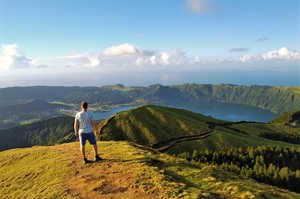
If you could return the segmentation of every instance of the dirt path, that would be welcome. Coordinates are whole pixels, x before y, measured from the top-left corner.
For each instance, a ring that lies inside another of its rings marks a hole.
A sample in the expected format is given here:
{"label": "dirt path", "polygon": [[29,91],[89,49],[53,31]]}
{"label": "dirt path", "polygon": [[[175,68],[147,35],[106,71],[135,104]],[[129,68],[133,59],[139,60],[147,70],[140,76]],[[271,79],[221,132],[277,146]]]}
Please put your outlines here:
{"label": "dirt path", "polygon": [[174,145],[178,143],[188,141],[202,139],[211,135],[211,134],[210,130],[209,132],[205,132],[197,135],[185,136],[177,138],[173,138],[169,140],[160,142],[153,145],[152,144],[152,148],[156,149],[161,152],[163,152],[165,151]]}
{"label": "dirt path", "polygon": [[[131,186],[134,184],[134,173],[127,170],[125,165],[126,161],[118,159],[109,159],[104,155],[106,154],[100,155],[105,159],[99,162],[92,162],[84,165],[80,156],[79,145],[67,145],[68,157],[72,159],[72,162],[75,166],[75,172],[66,180],[65,184],[69,193],[73,196],[80,198],[109,198],[113,199],[128,198],[128,199],[133,198],[156,198],[157,193],[147,194],[142,190]],[[87,150],[87,156],[92,158],[93,154]]]}
{"label": "dirt path", "polygon": [[194,140],[197,140],[205,138],[211,135],[216,127],[218,126],[226,128],[236,132],[244,134],[249,134],[245,132],[234,128],[231,128],[230,125],[237,124],[242,124],[246,123],[251,124],[263,124],[265,123],[253,122],[241,121],[239,122],[235,122],[217,123],[207,123],[208,125],[209,131],[205,132],[196,135],[177,137],[179,138],[174,138],[154,144],[151,147],[158,150],[158,151],[163,152],[165,151],[176,144],[182,142]]}

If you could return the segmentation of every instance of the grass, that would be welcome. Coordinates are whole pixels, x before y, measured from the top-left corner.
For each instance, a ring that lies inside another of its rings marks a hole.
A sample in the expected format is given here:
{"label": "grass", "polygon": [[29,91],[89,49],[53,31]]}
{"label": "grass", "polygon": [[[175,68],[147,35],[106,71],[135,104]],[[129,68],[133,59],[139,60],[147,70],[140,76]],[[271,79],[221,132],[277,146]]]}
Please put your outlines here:
{"label": "grass", "polygon": [[[226,171],[221,170],[213,166],[194,163],[173,157],[166,154],[162,154],[143,146],[125,142],[113,142],[99,142],[98,145],[101,156],[104,157],[104,161],[99,163],[85,166],[76,161],[81,161],[79,156],[78,143],[72,143],[48,147],[37,147],[22,149],[16,149],[5,151],[0,153],[0,195],[5,198],[78,198],[79,196],[68,191],[70,187],[66,187],[65,180],[74,177],[82,175],[83,178],[87,179],[86,170],[94,169],[96,171],[89,174],[88,179],[95,179],[95,181],[85,181],[97,198],[104,198],[108,197],[107,189],[105,194],[100,190],[106,184],[99,181],[104,180],[116,182],[121,181],[123,173],[130,173],[133,177],[133,183],[123,190],[140,190],[149,198],[257,198],[300,198],[298,194],[246,179]],[[110,177],[103,176],[107,168],[111,168],[110,173],[120,173],[113,179],[105,179]],[[87,145],[87,155],[90,156],[92,149],[90,145]],[[117,193],[111,193],[111,198],[117,198]],[[100,183],[102,186],[96,188],[92,188]],[[78,192],[81,189],[79,184]]]}
{"label": "grass", "polygon": [[201,132],[206,132],[209,130],[206,122],[211,121],[218,122],[218,120],[195,113],[187,110],[148,105],[121,112],[110,118],[106,122],[102,122],[100,125],[101,132],[103,140],[125,140],[149,146],[158,142],[176,137],[199,134]]}
{"label": "grass", "polygon": [[72,196],[68,195],[63,187],[63,181],[73,169],[70,161],[65,159],[63,148],[55,146],[53,147],[37,147],[22,149],[16,149],[5,151],[0,153],[0,195],[6,198],[57,198],[73,198]]}
{"label": "grass", "polygon": [[107,150],[113,152],[112,157],[117,159],[121,158],[127,161],[125,170],[135,172],[135,179],[133,187],[144,189],[143,190],[148,193],[153,193],[160,189],[159,198],[259,198],[268,195],[270,196],[265,198],[274,198],[278,197],[287,198],[295,198],[300,195],[270,186],[259,183],[255,181],[246,179],[229,172],[218,169],[213,166],[193,163],[164,154],[158,153],[152,150],[142,146],[134,144],[129,144],[125,142],[102,142],[100,148],[106,149],[102,152],[105,154]]}
{"label": "grass", "polygon": [[235,124],[229,126],[233,128],[248,133],[246,134],[241,133],[233,130],[222,127],[217,127],[211,135],[203,139],[191,141],[182,142],[178,143],[166,151],[169,154],[178,154],[184,152],[188,152],[192,154],[194,150],[203,151],[207,148],[211,151],[226,151],[233,147],[239,148],[237,147],[247,148],[248,146],[273,145],[283,147],[300,147],[298,144],[293,144],[285,142],[272,140],[260,137],[259,136],[259,132],[269,132],[276,131],[290,133],[300,133],[300,128],[293,128],[280,125],[262,124]]}

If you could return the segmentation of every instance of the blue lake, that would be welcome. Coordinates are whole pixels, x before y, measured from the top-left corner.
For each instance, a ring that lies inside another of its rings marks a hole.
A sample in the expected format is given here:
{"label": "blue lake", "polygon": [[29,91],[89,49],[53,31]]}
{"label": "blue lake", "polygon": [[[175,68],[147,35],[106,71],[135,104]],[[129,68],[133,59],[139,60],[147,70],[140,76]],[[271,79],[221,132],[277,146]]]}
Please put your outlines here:
{"label": "blue lake", "polygon": [[[273,119],[278,115],[268,110],[255,107],[251,106],[236,104],[229,103],[209,102],[185,102],[183,103],[177,103],[167,104],[166,106],[185,109],[208,116],[211,116],[218,119],[230,121],[247,121],[264,122],[268,122]],[[120,106],[115,108],[114,108],[109,111],[105,112],[94,112],[94,116],[96,120],[106,119],[115,113],[131,109],[137,106]]]}

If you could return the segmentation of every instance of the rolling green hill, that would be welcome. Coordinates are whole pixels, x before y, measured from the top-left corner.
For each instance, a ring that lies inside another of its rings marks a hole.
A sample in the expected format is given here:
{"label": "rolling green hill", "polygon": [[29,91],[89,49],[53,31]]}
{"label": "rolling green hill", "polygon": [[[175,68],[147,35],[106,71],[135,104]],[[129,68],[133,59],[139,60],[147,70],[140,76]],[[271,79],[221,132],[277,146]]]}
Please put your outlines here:
{"label": "rolling green hill", "polygon": [[300,111],[294,111],[292,112],[287,112],[280,115],[278,117],[271,121],[271,123],[288,124],[294,125],[293,124],[294,121],[295,123],[295,124],[298,128],[300,125]]}
{"label": "rolling green hill", "polygon": [[[153,150],[142,146],[126,142],[98,142],[98,146],[101,152],[100,154],[104,159],[103,161],[86,165],[82,164],[78,149],[78,143],[71,143],[54,146],[39,146],[31,148],[8,150],[0,153],[0,194],[1,198],[11,199],[20,198],[65,198],[69,199],[82,198],[110,198],[114,199],[123,198],[188,198],[192,199],[203,198],[217,198],[221,199],[230,198],[234,199],[239,198],[264,198],[269,199],[282,198],[291,199],[300,198],[299,194],[254,181],[224,170],[212,165],[208,165],[190,162],[164,154],[160,154]],[[87,155],[91,158],[91,147],[87,147]]]}
{"label": "rolling green hill", "polygon": [[250,122],[228,122],[219,120],[196,113],[182,109],[150,105],[146,105],[130,110],[121,112],[116,114],[110,118],[101,122],[99,126],[102,140],[125,140],[148,146],[158,148],[171,154],[177,154],[184,151],[192,153],[195,150],[205,150],[206,148],[210,150],[227,150],[233,147],[238,147],[247,148],[248,146],[273,145],[284,147],[300,146],[300,129],[282,125]]}
{"label": "rolling green hill", "polygon": [[100,132],[102,140],[125,140],[148,146],[151,146],[156,143],[179,137],[196,135],[210,131],[209,126],[206,122],[212,122],[217,123],[219,120],[199,114],[181,109],[150,105],[145,105],[126,111],[120,112],[100,123]]}

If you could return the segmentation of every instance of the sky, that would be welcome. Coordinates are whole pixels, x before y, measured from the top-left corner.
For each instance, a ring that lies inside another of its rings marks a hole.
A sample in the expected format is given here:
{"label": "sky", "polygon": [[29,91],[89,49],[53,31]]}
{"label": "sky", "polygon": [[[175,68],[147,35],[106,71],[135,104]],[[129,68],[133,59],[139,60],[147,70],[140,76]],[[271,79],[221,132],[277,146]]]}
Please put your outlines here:
{"label": "sky", "polygon": [[213,84],[222,84],[288,86],[300,86],[300,66],[300,4],[298,0],[150,0],[4,0],[0,0],[0,43],[1,47],[0,64],[0,87],[45,85],[50,86],[99,86],[118,83],[128,86],[146,86],[154,84],[175,85],[186,83]]}

